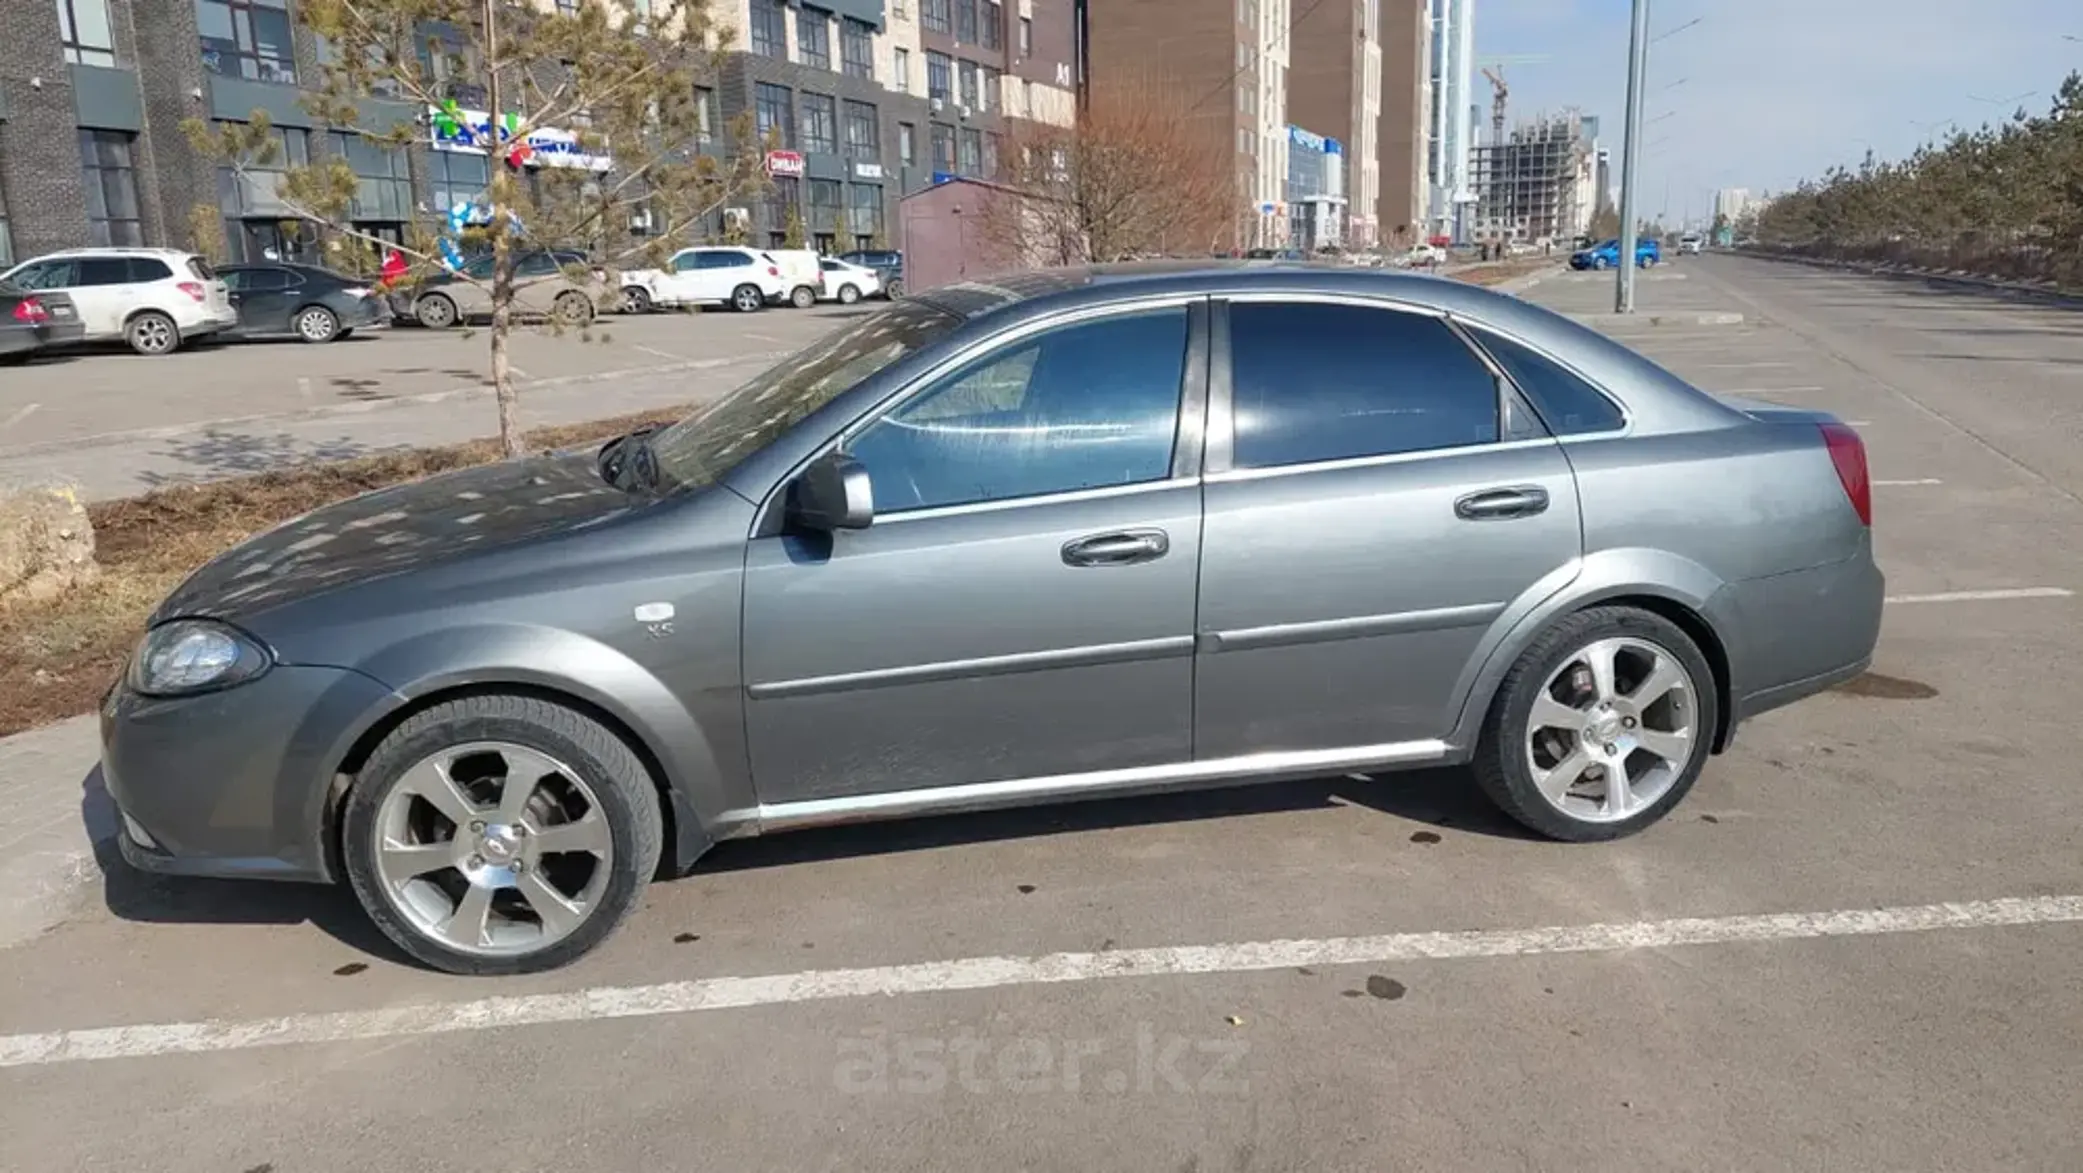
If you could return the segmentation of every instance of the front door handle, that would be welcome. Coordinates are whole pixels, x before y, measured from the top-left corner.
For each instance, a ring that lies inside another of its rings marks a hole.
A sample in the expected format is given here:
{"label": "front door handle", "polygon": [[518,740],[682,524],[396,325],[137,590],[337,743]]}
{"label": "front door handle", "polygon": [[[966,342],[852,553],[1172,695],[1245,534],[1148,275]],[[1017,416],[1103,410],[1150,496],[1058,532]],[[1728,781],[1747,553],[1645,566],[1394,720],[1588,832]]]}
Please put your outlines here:
{"label": "front door handle", "polygon": [[1061,556],[1065,564],[1078,567],[1118,566],[1144,563],[1163,557],[1169,550],[1169,539],[1165,531],[1154,529],[1139,529],[1100,534],[1072,540],[1062,547]]}
{"label": "front door handle", "polygon": [[1491,520],[1516,518],[1536,515],[1545,511],[1549,503],[1549,494],[1535,485],[1484,490],[1457,498],[1454,506],[1457,517],[1466,520]]}

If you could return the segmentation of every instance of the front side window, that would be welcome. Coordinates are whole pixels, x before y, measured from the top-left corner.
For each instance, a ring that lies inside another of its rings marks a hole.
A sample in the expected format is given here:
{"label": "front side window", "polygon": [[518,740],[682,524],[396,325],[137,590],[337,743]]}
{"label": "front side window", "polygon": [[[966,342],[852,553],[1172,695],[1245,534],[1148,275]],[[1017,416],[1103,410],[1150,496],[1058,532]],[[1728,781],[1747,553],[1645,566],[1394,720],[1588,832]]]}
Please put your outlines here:
{"label": "front side window", "polygon": [[88,217],[90,245],[141,247],[144,243],[133,150],[134,137],[126,133],[83,129],[78,132]]}
{"label": "front side window", "polygon": [[753,52],[767,57],[784,60],[787,56],[784,6],[782,0],[750,0],[750,44]]}
{"label": "front side window", "polygon": [[116,66],[107,0],[56,0],[60,29],[60,36],[64,59],[72,63],[110,67]]}
{"label": "front side window", "polygon": [[202,59],[205,68],[219,75],[286,84],[296,84],[290,20],[286,0],[195,0]]}
{"label": "front side window", "polygon": [[762,82],[755,85],[755,107],[756,129],[763,143],[784,148],[793,147],[794,135],[791,113],[792,103],[792,92],[785,86]]}
{"label": "front side window", "polygon": [[803,64],[826,70],[831,68],[829,32],[829,18],[822,12],[809,8],[798,9],[797,20],[797,37],[799,58]]}
{"label": "front side window", "polygon": [[945,336],[960,324],[960,319],[918,301],[903,301],[829,335],[774,366],[699,413],[659,433],[652,442],[658,466],[671,483],[689,487],[707,486],[850,388]]}
{"label": "front side window", "polygon": [[897,512],[1160,481],[1169,476],[1178,422],[1187,333],[1187,311],[1178,307],[1115,316],[1066,326],[1016,342],[937,381],[858,433],[844,446],[869,472],[879,512]]}
{"label": "front side window", "polygon": [[837,153],[837,118],[835,101],[833,96],[807,93],[801,94],[801,145],[803,150],[828,153]]}
{"label": "front side window", "polygon": [[1242,302],[1230,306],[1235,467],[1264,468],[1343,459],[1449,449],[1497,442],[1500,437],[1499,387],[1492,373],[1442,320],[1428,315],[1365,306],[1301,302]]}
{"label": "front side window", "polygon": [[1525,346],[1492,332],[1480,331],[1477,338],[1533,405],[1535,410],[1555,435],[1576,435],[1619,430],[1626,421],[1614,403],[1584,380]]}

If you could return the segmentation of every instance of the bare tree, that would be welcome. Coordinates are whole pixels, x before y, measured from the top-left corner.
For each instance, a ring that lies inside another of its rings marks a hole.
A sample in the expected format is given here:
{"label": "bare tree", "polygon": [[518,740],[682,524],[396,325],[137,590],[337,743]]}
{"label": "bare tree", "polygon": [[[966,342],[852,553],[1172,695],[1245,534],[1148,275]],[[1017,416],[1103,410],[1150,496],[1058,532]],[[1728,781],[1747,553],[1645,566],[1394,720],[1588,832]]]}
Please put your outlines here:
{"label": "bare tree", "polygon": [[[318,91],[305,99],[313,117],[376,151],[401,151],[424,139],[436,149],[482,155],[489,160],[490,183],[468,210],[457,250],[489,253],[489,268],[454,275],[487,291],[490,307],[489,375],[495,389],[503,447],[510,457],[523,451],[507,344],[527,306],[519,296],[531,281],[516,276],[517,247],[583,250],[603,269],[658,264],[687,233],[728,202],[763,185],[763,153],[745,125],[723,134],[697,83],[711,76],[721,34],[705,0],[585,0],[574,6],[531,0],[303,0],[298,14],[322,42]],[[290,215],[369,255],[396,248],[421,277],[447,268],[443,242],[423,223],[400,245],[356,228],[353,214],[362,182],[348,160],[337,156],[262,172],[279,148],[267,118],[258,110],[246,124],[186,124],[196,144],[243,176],[266,174]],[[734,157],[722,158],[701,148],[716,141],[743,144]]]}
{"label": "bare tree", "polygon": [[1197,113],[1174,88],[1149,77],[1095,85],[1074,127],[1020,122],[999,149],[999,181],[1008,195],[985,203],[986,234],[1020,264],[1068,264],[1086,261],[1117,261],[1143,255],[1205,254],[1234,235],[1240,196],[1228,121]]}

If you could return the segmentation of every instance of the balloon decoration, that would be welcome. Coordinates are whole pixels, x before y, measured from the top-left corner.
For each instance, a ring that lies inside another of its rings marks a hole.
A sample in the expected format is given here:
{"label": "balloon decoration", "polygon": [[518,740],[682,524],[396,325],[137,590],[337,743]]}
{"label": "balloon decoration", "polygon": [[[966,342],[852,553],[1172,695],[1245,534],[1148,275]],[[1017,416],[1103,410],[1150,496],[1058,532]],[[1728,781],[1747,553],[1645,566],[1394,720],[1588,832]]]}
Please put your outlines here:
{"label": "balloon decoration", "polygon": [[442,265],[451,272],[457,272],[463,268],[464,260],[454,240],[447,236],[443,236],[438,239]]}

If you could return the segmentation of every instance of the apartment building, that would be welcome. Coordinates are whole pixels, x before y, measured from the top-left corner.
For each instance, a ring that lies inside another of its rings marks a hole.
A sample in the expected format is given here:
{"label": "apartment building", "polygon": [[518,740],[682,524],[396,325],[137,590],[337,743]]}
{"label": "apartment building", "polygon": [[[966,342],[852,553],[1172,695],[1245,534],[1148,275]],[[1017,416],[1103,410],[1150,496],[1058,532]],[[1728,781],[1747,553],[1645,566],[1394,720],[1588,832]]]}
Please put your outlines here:
{"label": "apartment building", "polygon": [[1283,196],[1288,172],[1291,0],[1084,0],[1090,79],[1092,85],[1149,85],[1182,96],[1192,133],[1204,136],[1213,149],[1234,154],[1236,181],[1231,197],[1237,246],[1280,244],[1287,234],[1288,213]]}
{"label": "apartment building", "polygon": [[[180,125],[188,118],[241,123],[263,109],[276,128],[280,158],[291,163],[345,157],[361,181],[351,214],[356,229],[401,242],[412,223],[435,223],[453,203],[475,197],[489,180],[488,157],[435,128],[408,149],[386,150],[315,120],[301,101],[320,79],[319,43],[298,21],[297,0],[0,0],[0,262],[81,244],[193,245],[199,217],[216,208],[232,258],[315,259],[319,242],[291,224],[264,173],[241,182],[193,149]],[[736,210],[737,225],[761,243],[778,240],[794,206],[815,244],[838,249],[894,238],[896,199],[942,172],[984,173],[992,139],[1006,117],[1070,118],[1075,77],[1072,0],[716,0],[715,17],[734,31],[714,86],[699,94],[715,111],[699,151],[722,155],[739,145],[722,141],[733,116],[746,109],[784,144],[767,162],[775,191]],[[462,109],[482,112],[487,94],[474,79],[459,77],[445,88]],[[540,7],[568,7],[586,0],[529,0]]]}
{"label": "apartment building", "polygon": [[1380,173],[1378,239],[1391,247],[1403,247],[1429,237],[1430,206],[1427,145],[1430,117],[1430,24],[1427,0],[1380,0],[1383,72],[1379,147]]}
{"label": "apartment building", "polygon": [[1471,102],[1475,82],[1473,9],[1475,0],[1430,0],[1429,134],[1427,168],[1430,191],[1430,231],[1464,244],[1469,238],[1467,221],[1474,196],[1469,167],[1475,124]]}
{"label": "apartment building", "polygon": [[1322,0],[1305,6],[1293,19],[1289,35],[1290,60],[1300,67],[1290,74],[1287,112],[1292,122],[1343,144],[1348,221],[1343,234],[1349,246],[1363,249],[1377,243],[1381,186],[1380,144],[1382,60],[1380,0]]}

